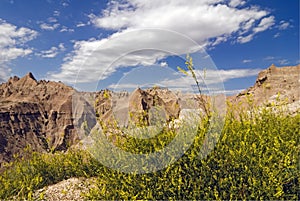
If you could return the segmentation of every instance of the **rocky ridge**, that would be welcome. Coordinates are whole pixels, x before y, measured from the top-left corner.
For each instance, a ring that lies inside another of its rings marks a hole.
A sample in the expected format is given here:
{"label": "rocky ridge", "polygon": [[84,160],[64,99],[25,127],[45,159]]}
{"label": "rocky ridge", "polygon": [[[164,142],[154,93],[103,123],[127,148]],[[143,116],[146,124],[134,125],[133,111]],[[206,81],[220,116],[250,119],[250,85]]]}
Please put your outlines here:
{"label": "rocky ridge", "polygon": [[244,106],[247,107],[249,98],[253,101],[253,105],[259,106],[264,104],[267,106],[272,104],[275,105],[286,105],[290,113],[294,113],[299,112],[300,106],[300,65],[295,66],[279,67],[274,66],[276,65],[271,65],[270,67],[260,72],[257,77],[255,84],[251,87],[243,91],[237,95],[230,98],[234,105],[239,102]]}
{"label": "rocky ridge", "polygon": [[[136,123],[139,121],[138,116],[142,115],[149,125],[154,117],[160,116],[168,120],[180,118],[180,115],[193,110],[199,112],[199,96],[192,94],[186,94],[174,92],[163,88],[155,88],[143,90],[137,89],[131,93],[127,92],[114,92],[107,90],[103,90],[91,93],[87,92],[78,92],[72,88],[60,82],[43,81],[37,81],[31,73],[29,73],[22,78],[14,77],[10,78],[7,82],[0,85],[0,164],[4,161],[10,161],[14,154],[21,153],[24,148],[29,145],[33,150],[44,152],[66,150],[71,146],[75,144],[82,139],[81,135],[86,133],[79,133],[78,128],[87,127],[89,132],[96,124],[99,119],[106,126],[116,121],[122,126],[127,126],[129,121]],[[241,102],[246,105],[250,94],[253,100],[253,104],[258,105],[268,102],[285,101],[292,113],[299,112],[300,104],[300,74],[300,65],[287,67],[277,67],[273,65],[267,69],[260,72],[254,85],[248,89],[235,96],[227,98],[234,104]]]}
{"label": "rocky ridge", "polygon": [[5,161],[10,161],[16,153],[17,154],[26,147],[29,146],[34,150],[43,152],[41,151],[67,150],[68,146],[75,143],[76,137],[72,117],[72,94],[74,90],[60,82],[37,81],[31,73],[29,73],[22,78],[14,77],[10,78],[7,83],[0,84],[0,162]]}

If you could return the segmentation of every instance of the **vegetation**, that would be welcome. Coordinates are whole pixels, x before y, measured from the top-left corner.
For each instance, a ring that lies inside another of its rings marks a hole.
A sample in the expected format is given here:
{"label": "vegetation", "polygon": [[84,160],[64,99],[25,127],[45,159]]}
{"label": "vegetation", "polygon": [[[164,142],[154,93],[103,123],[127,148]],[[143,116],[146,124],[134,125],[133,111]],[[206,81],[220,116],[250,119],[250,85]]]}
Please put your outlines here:
{"label": "vegetation", "polygon": [[[71,177],[98,177],[98,186],[86,195],[87,199],[194,199],[274,199],[295,200],[299,199],[299,184],[300,178],[299,165],[300,145],[299,140],[300,114],[292,116],[266,109],[252,110],[251,116],[248,112],[240,112],[239,118],[235,118],[234,112],[228,112],[222,134],[213,151],[205,159],[198,156],[202,148],[203,138],[207,122],[203,122],[192,145],[179,160],[160,171],[142,174],[124,173],[103,166],[86,152],[80,151],[69,151],[65,153],[45,154],[33,153],[29,159],[19,159],[14,162],[7,164],[0,177],[0,199],[8,199],[16,195],[20,198],[31,198],[35,190]],[[154,151],[145,143],[136,146],[139,142],[134,143],[123,143],[124,149],[136,152],[145,152]],[[157,140],[151,140],[151,147],[162,147],[161,141],[164,141],[168,136],[173,137],[171,132],[161,133]]]}
{"label": "vegetation", "polygon": [[[300,113],[291,116],[285,111],[283,106],[273,110],[267,107],[253,107],[250,96],[249,101],[251,110],[246,110],[230,105],[225,118],[225,123],[219,123],[217,114],[211,113],[206,102],[203,98],[201,103],[205,106],[205,115],[196,127],[196,131],[191,144],[186,144],[173,148],[178,150],[171,151],[169,157],[176,151],[184,151],[183,155],[161,170],[143,173],[136,172],[126,173],[105,166],[97,160],[95,153],[104,154],[105,144],[97,144],[97,135],[93,136],[96,143],[89,151],[75,149],[64,153],[32,153],[28,158],[28,153],[13,162],[6,164],[0,176],[0,199],[10,199],[14,197],[19,198],[32,199],[34,191],[48,185],[73,177],[97,177],[97,185],[85,195],[87,199],[98,200],[134,200],[138,199],[173,200],[233,200],[300,200]],[[113,134],[106,137],[109,141],[123,150],[136,154],[152,153],[161,150],[175,138],[177,133],[176,129],[165,127],[154,137],[141,139]],[[197,84],[200,95],[201,91],[193,69],[192,59],[188,56],[186,64]],[[184,124],[181,138],[176,139],[179,141],[184,139],[194,127],[190,125]],[[147,135],[147,131],[140,125],[138,130],[141,136]],[[164,161],[153,161],[154,165]],[[179,68],[183,73],[188,74],[185,70]],[[213,150],[207,155],[205,153],[209,150]]]}
{"label": "vegetation", "polygon": [[32,199],[34,191],[48,185],[50,185],[72,177],[87,177],[96,176],[100,169],[99,163],[95,160],[91,158],[89,154],[81,150],[79,151],[71,150],[65,153],[42,153],[32,152],[29,147],[24,150],[25,154],[20,158],[18,158],[13,162],[5,164],[0,176],[0,199],[11,199],[14,195],[19,199]]}

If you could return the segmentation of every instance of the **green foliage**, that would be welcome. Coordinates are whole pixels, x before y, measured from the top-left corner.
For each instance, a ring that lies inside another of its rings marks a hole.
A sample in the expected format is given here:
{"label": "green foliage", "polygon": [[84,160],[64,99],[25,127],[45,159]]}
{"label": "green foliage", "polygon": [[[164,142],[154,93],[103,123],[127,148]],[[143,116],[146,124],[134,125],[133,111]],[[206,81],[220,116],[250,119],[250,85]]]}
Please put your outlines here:
{"label": "green foliage", "polygon": [[[156,172],[144,174],[127,174],[103,166],[96,161],[87,153],[83,151],[70,151],[66,153],[46,154],[34,153],[30,159],[21,159],[7,165],[6,170],[1,173],[0,180],[0,199],[8,199],[17,194],[20,198],[30,199],[35,189],[72,177],[97,177],[97,187],[93,189],[86,195],[87,199],[100,200],[140,199],[179,200],[185,199],[194,200],[227,200],[231,199],[248,200],[299,200],[299,187],[300,175],[299,171],[300,151],[300,114],[291,116],[265,108],[263,109],[254,109],[249,113],[240,111],[237,119],[233,113],[233,108],[228,112],[221,136],[213,151],[205,159],[199,156],[203,149],[213,147],[218,135],[215,131],[219,125],[215,125],[209,134],[211,136],[208,141],[203,141],[207,131],[209,123],[207,119],[202,120],[193,144],[179,160],[162,170]],[[138,139],[121,137],[117,144],[121,149],[135,153],[153,152],[163,148],[174,136],[174,132],[164,129],[159,135],[144,142]]]}
{"label": "green foliage", "polygon": [[224,200],[233,199],[294,200],[299,199],[299,181],[300,177],[299,168],[299,155],[300,149],[299,142],[300,114],[293,116],[288,116],[281,114],[277,114],[269,110],[255,111],[251,118],[247,113],[240,114],[241,119],[237,120],[229,113],[222,134],[221,138],[214,150],[207,158],[201,159],[197,154],[202,146],[202,142],[201,132],[204,132],[205,127],[199,130],[199,135],[196,139],[192,147],[176,162],[163,170],[149,174],[127,174],[108,169],[103,172],[99,176],[98,188],[91,191],[87,198],[94,199],[169,199],[175,200],[188,199],[194,200],[197,199],[220,199]]}
{"label": "green foliage", "polygon": [[[5,165],[5,170],[1,173],[0,180],[0,199],[11,199],[14,195],[19,199],[32,199],[34,190],[36,190],[45,186],[73,177],[88,177],[95,176],[100,167],[97,161],[93,160],[87,152],[83,151],[71,151],[71,150],[66,153],[54,153],[56,154],[48,153],[49,154],[43,153],[32,152],[30,158],[24,157],[20,158],[15,161]],[[29,155],[27,150],[25,155]]]}

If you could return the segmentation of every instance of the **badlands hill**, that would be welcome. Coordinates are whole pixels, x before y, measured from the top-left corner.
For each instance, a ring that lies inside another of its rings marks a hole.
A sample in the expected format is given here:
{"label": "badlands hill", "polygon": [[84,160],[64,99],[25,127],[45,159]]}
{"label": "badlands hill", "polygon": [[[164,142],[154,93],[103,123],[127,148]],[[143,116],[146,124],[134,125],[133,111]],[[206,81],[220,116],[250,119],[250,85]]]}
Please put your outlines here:
{"label": "badlands hill", "polygon": [[295,66],[277,67],[275,65],[271,65],[270,67],[260,72],[257,77],[255,84],[251,87],[247,89],[235,96],[230,98],[233,103],[235,104],[239,102],[246,106],[247,99],[250,97],[254,105],[259,105],[266,104],[267,106],[272,104],[285,104],[290,113],[294,113],[299,112],[300,104],[300,65]]}
{"label": "badlands hill", "polygon": [[10,78],[7,82],[0,85],[0,162],[12,160],[14,154],[16,154],[29,145],[33,150],[42,151],[65,150],[68,144],[75,143],[76,137],[72,120],[72,95],[73,89],[61,83],[44,81],[37,81],[30,72],[27,75],[22,78],[14,77]]}
{"label": "badlands hill", "polygon": [[[0,85],[0,168],[4,161],[11,161],[15,154],[22,154],[23,149],[29,146],[34,150],[41,152],[47,152],[67,150],[70,146],[74,145],[80,141],[80,133],[75,129],[84,125],[91,129],[95,126],[97,119],[106,125],[115,120],[125,125],[128,123],[128,114],[137,117],[142,114],[145,120],[151,123],[151,114],[153,106],[160,106],[164,111],[164,118],[169,119],[178,118],[184,109],[196,109],[199,104],[199,96],[188,94],[184,94],[174,93],[167,89],[156,88],[144,90],[137,89],[131,93],[125,92],[118,93],[105,90],[93,93],[79,92],[68,86],[60,82],[43,81],[37,81],[30,72],[22,78],[14,77],[10,78],[7,82]],[[255,105],[260,105],[268,101],[274,101],[278,99],[278,95],[280,92],[280,99],[285,100],[292,113],[299,112],[300,100],[300,74],[300,65],[288,67],[276,67],[273,65],[267,69],[260,72],[254,85],[248,89],[235,96],[227,98],[235,104],[241,101],[244,105],[248,96],[251,94]],[[131,121],[139,121],[136,117]]]}

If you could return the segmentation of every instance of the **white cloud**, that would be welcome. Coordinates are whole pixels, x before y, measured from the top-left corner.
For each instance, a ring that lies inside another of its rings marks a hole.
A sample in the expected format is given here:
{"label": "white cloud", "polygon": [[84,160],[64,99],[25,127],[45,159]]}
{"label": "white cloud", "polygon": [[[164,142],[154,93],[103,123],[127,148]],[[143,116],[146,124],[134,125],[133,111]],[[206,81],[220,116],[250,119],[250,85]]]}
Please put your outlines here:
{"label": "white cloud", "polygon": [[81,22],[77,24],[76,27],[83,27],[87,25],[88,24],[81,23]]}
{"label": "white cloud", "polygon": [[61,25],[57,23],[56,24],[52,24],[42,23],[41,25],[40,23],[40,28],[44,30],[51,31],[55,30],[56,29]]}
{"label": "white cloud", "polygon": [[60,16],[60,12],[56,10],[56,11],[53,12],[53,16]]}
{"label": "white cloud", "polygon": [[62,26],[61,30],[58,32],[74,32],[74,29],[69,28],[65,26]]}
{"label": "white cloud", "polygon": [[58,47],[60,50],[61,51],[65,51],[66,49],[63,43],[60,43],[58,46]]}
{"label": "white cloud", "polygon": [[253,39],[254,35],[255,34],[250,34],[247,36],[239,36],[237,40],[239,43],[245,43],[249,42]]}
{"label": "white cloud", "polygon": [[[196,76],[199,81],[203,80],[207,85],[211,85],[216,84],[223,83],[229,80],[234,79],[248,77],[257,75],[262,69],[231,69],[229,70],[208,70],[204,72],[205,71],[199,70],[195,70],[195,72]],[[190,76],[185,76],[177,79],[169,80],[168,79],[160,83],[163,85],[167,87],[173,87],[181,83],[189,83],[189,85],[194,85],[195,83],[194,79]]]}
{"label": "white cloud", "polygon": [[168,66],[167,62],[161,62],[160,65],[162,67],[167,67]]}
{"label": "white cloud", "polygon": [[43,58],[52,58],[56,57],[56,56],[58,53],[58,48],[56,47],[52,47],[48,50],[41,51],[41,53],[37,53],[37,55],[42,57]]}
{"label": "white cloud", "polygon": [[[225,91],[222,89],[223,83],[232,79],[243,78],[253,76],[257,76],[262,69],[231,69],[229,70],[207,70],[204,77],[204,72],[200,70],[195,70],[196,75],[202,89],[206,91],[209,91],[214,94],[218,93],[233,94],[238,93],[244,89],[229,91]],[[139,84],[135,83],[122,83],[112,84],[108,87],[116,91],[121,90],[131,89],[132,90],[138,88],[136,87],[149,87],[158,86],[166,87],[172,90],[187,91],[191,92],[195,83],[194,79],[190,76],[186,76],[177,72],[173,73],[176,77],[175,79],[167,78],[163,80],[155,82],[147,83],[143,83],[143,86]]]}
{"label": "white cloud", "polygon": [[280,65],[288,65],[290,62],[286,59],[282,59],[278,61]]}
{"label": "white cloud", "polygon": [[33,30],[23,27],[18,27],[12,24],[8,23],[0,18],[0,73],[0,82],[7,79],[9,75],[11,70],[8,66],[11,61],[19,57],[23,57],[27,55],[32,53],[32,50],[29,48],[25,48],[24,45],[27,42],[34,39],[37,35],[37,32]]}
{"label": "white cloud", "polygon": [[[266,11],[254,6],[241,8],[240,5],[244,5],[245,1],[237,0],[228,1],[226,0],[203,0],[199,1],[171,0],[153,0],[149,1],[139,0],[125,0],[121,1],[110,1],[101,16],[89,15],[92,23],[97,27],[115,31],[115,33],[106,38],[98,40],[78,41],[75,43],[73,53],[61,67],[61,72],[49,74],[51,79],[57,79],[68,82],[74,81],[80,69],[80,76],[76,82],[86,82],[98,80],[100,75],[104,73],[103,79],[122,66],[129,66],[144,63],[152,64],[167,56],[178,54],[183,54],[194,51],[195,43],[188,43],[181,38],[187,37],[204,47],[213,46],[225,41],[230,38],[237,42],[241,43],[250,42],[257,33],[268,29],[274,23],[274,16],[265,17],[270,14]],[[128,52],[146,48],[151,48],[157,50],[163,50],[154,52],[141,51],[137,54],[132,53],[123,58],[121,63],[117,63],[111,64],[118,58]],[[142,29],[149,29],[153,30],[148,32],[134,32]],[[172,30],[170,31],[160,31],[158,30]]]}
{"label": "white cloud", "polygon": [[70,0],[62,0],[60,4],[64,7],[68,7],[70,4]]}
{"label": "white cloud", "polygon": [[0,83],[6,82],[9,76],[10,76],[11,70],[8,66],[2,65],[0,65]]}
{"label": "white cloud", "polygon": [[258,33],[266,30],[273,26],[275,24],[275,20],[274,16],[270,16],[270,17],[263,18],[257,27],[254,28],[254,33]]}
{"label": "white cloud", "polygon": [[[240,32],[242,35],[240,35],[237,39],[238,42],[241,43],[246,43],[252,41],[254,37],[257,33],[265,31],[270,28],[275,24],[275,20],[274,16],[270,16],[262,19],[259,24],[255,27],[253,27],[254,21],[252,20],[249,21],[245,24],[244,31]],[[252,33],[248,34],[248,35],[244,33],[248,31],[252,28]]]}
{"label": "white cloud", "polygon": [[280,65],[289,65],[290,63],[290,61],[286,59],[278,57],[270,56],[268,56],[264,58],[264,60],[275,63],[275,64],[278,63]]}
{"label": "white cloud", "polygon": [[246,63],[251,63],[253,61],[249,59],[246,59],[241,62]]}
{"label": "white cloud", "polygon": [[[78,72],[80,69],[80,75],[76,82],[97,81],[101,75],[103,80],[105,78],[122,66],[151,65],[155,63],[159,60],[169,55],[181,55],[200,47],[193,41],[188,39],[177,33],[164,30],[151,29],[153,30],[147,30],[125,31],[111,35],[109,38],[98,40],[94,39],[86,41],[77,41],[74,46],[75,50],[62,66],[62,72],[57,74],[52,74],[50,78],[57,80],[62,80],[70,82],[74,82]],[[159,38],[155,37],[158,35],[162,36]]]}
{"label": "white cloud", "polygon": [[289,28],[294,27],[289,23],[291,22],[287,22],[283,20],[281,21],[280,21],[279,25],[276,27],[280,30],[285,30]]}
{"label": "white cloud", "polygon": [[[259,72],[263,70],[261,69],[257,69],[240,69],[222,70],[208,70],[206,73],[207,77],[206,79],[211,82],[214,82],[214,80],[218,80],[218,75],[220,79],[221,77],[222,82],[225,82],[231,79],[242,78],[247,77],[254,76],[258,75]],[[203,76],[203,72],[201,72],[202,77]]]}
{"label": "white cloud", "polygon": [[275,59],[276,58],[272,56],[268,56],[263,59],[266,60],[270,61]]}
{"label": "white cloud", "polygon": [[104,10],[101,17],[91,16],[93,24],[98,27],[114,30],[117,30],[131,28],[162,28],[180,32],[200,42],[209,38],[216,37],[226,34],[231,34],[237,31],[244,26],[243,23],[253,20],[256,21],[267,15],[267,12],[256,8],[249,8],[239,9],[230,7],[224,3],[227,1],[219,0],[213,0],[191,1],[187,2],[183,0],[167,0],[163,1],[157,0],[148,1],[134,0],[127,0],[122,3],[113,0],[106,10]]}
{"label": "white cloud", "polygon": [[41,57],[44,58],[54,58],[61,52],[65,51],[65,48],[63,43],[61,43],[57,46],[59,47],[54,47],[54,46],[52,47],[48,50],[41,51],[40,53],[36,53],[36,55]]}
{"label": "white cloud", "polygon": [[57,19],[53,17],[50,17],[46,20],[50,23],[54,23],[57,22]]}
{"label": "white cloud", "polygon": [[235,7],[244,5],[246,2],[242,0],[231,0],[229,4],[230,6]]}
{"label": "white cloud", "polygon": [[280,37],[281,34],[279,33],[277,33],[272,37],[276,38]]}

